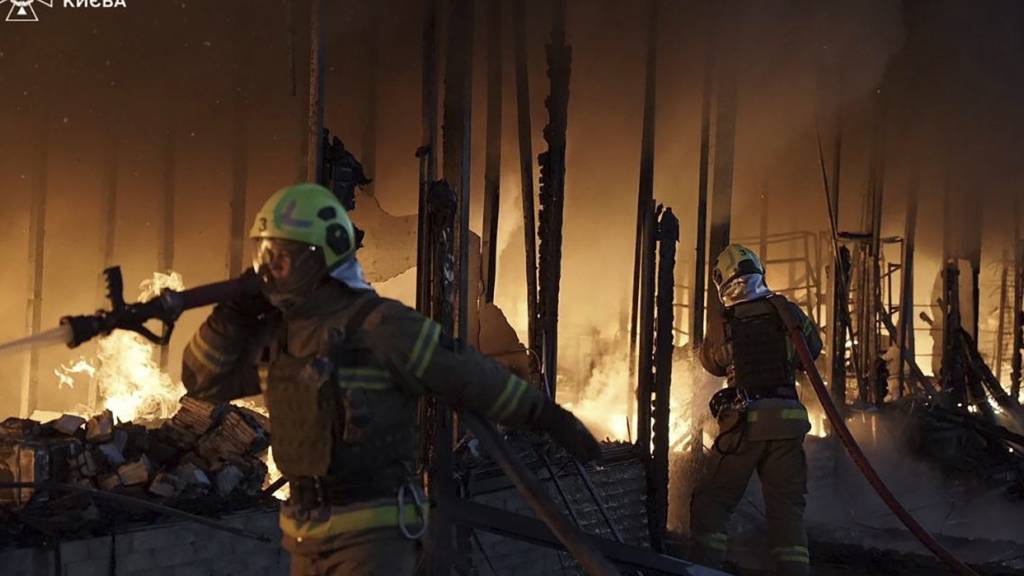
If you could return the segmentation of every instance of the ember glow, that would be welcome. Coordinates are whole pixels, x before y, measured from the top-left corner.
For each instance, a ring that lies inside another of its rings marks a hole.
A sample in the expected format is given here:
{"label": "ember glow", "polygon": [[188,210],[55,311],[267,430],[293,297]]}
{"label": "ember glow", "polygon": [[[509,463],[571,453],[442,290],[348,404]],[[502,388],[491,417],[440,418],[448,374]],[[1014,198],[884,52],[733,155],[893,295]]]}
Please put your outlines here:
{"label": "ember glow", "polygon": [[[267,467],[267,473],[264,485],[264,489],[271,483],[275,481],[283,475],[277,466],[273,456],[273,448],[270,446],[261,458]],[[237,399],[231,402],[233,405],[244,407],[269,417],[269,411],[265,406],[259,405],[250,399],[247,398],[243,399]],[[288,499],[290,495],[290,486],[286,484],[274,492],[273,496],[279,500],[284,501]]]}
{"label": "ember glow", "polygon": [[[585,384],[581,396],[583,400],[565,406],[575,413],[600,438],[623,441],[632,441],[636,440],[635,415],[627,414],[626,383],[630,381],[628,358],[624,356],[608,356],[595,366]],[[703,421],[707,414],[706,402],[713,393],[723,385],[723,380],[709,376],[692,360],[687,358],[678,358],[673,364],[673,377],[670,407],[670,450],[675,453],[685,451],[692,441],[696,427],[704,428]],[[710,430],[704,429],[705,445],[711,441]],[[628,393],[635,393],[631,387]]]}
{"label": "ember glow", "polygon": [[[169,418],[177,411],[179,399],[186,393],[183,385],[161,369],[157,357],[157,347],[140,335],[127,331],[119,330],[98,340],[96,357],[90,359],[82,358],[69,367],[61,365],[55,372],[62,385],[74,387],[76,375],[96,387],[98,406],[87,406],[87,413],[94,413],[105,408],[110,410],[118,420],[127,421],[162,419]],[[162,289],[180,290],[184,288],[181,275],[174,272],[166,274],[156,272],[151,278],[141,282],[139,300],[144,301],[155,297]]]}

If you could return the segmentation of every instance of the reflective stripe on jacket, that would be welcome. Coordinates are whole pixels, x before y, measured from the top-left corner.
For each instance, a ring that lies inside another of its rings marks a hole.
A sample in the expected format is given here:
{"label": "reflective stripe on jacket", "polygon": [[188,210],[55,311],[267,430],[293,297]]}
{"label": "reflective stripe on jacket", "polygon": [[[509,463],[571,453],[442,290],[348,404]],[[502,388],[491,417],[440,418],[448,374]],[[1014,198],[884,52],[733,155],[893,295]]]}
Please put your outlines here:
{"label": "reflective stripe on jacket", "polygon": [[345,533],[393,527],[397,528],[401,522],[407,529],[415,529],[423,525],[421,510],[414,503],[408,502],[404,504],[404,513],[400,519],[398,504],[393,501],[372,501],[344,507],[333,507],[324,519],[301,519],[283,509],[280,515],[279,522],[283,534],[287,537],[299,540],[312,539],[321,539]]}

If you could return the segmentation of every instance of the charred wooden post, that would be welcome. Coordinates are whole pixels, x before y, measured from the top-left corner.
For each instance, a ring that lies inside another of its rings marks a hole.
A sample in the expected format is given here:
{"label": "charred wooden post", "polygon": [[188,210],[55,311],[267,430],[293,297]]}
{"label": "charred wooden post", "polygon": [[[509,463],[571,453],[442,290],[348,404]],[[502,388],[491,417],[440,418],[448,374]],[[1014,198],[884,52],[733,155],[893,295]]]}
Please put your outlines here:
{"label": "charred wooden post", "polygon": [[916,228],[918,204],[918,177],[916,172],[912,175],[908,195],[904,233],[903,258],[901,281],[901,291],[899,345],[900,360],[899,365],[899,396],[908,391],[907,381],[907,365],[915,359],[914,310],[914,267]]}
{"label": "charred wooden post", "polygon": [[670,440],[669,431],[673,356],[675,348],[673,341],[676,247],[679,240],[679,221],[669,207],[662,213],[658,229],[658,261],[656,306],[657,310],[654,361],[653,433],[651,467],[648,476],[649,487],[648,504],[648,524],[651,530],[652,547],[659,552],[665,552],[665,534],[667,530]]}
{"label": "charred wooden post", "polygon": [[487,116],[484,187],[482,257],[482,274],[484,283],[483,300],[488,303],[493,303],[495,290],[500,194],[502,127],[502,77],[503,73],[502,60],[502,0],[491,0],[487,5],[487,80],[488,84],[487,97]]}
{"label": "charred wooden post", "polygon": [[[477,315],[480,304],[474,297],[477,287],[470,287],[470,256],[471,234],[470,229],[472,125],[472,95],[474,51],[474,0],[452,0],[449,21],[449,43],[446,49],[446,70],[444,130],[445,143],[444,158],[445,179],[454,183],[457,201],[457,217],[456,296],[455,333],[460,343],[470,342],[470,309]],[[460,421],[448,410],[441,418],[449,422],[453,430],[445,435],[444,445],[437,445],[447,453],[443,460],[454,461],[453,446],[459,442]],[[455,525],[455,552],[462,557],[468,556],[471,550],[470,534],[463,526]],[[455,493],[455,481],[446,479],[439,494],[446,497]],[[443,466],[448,476],[454,476],[451,461]],[[442,522],[454,522],[449,516]],[[449,126],[452,138],[449,146]]]}
{"label": "charred wooden post", "polygon": [[[443,181],[432,186],[427,206],[431,219],[427,236],[433,253],[429,272],[431,281],[430,316],[440,323],[446,334],[464,340],[468,337],[469,179],[470,166],[471,98],[473,24],[473,3],[469,0],[452,0],[449,4],[448,38],[446,47],[445,90],[443,117]],[[453,448],[457,427],[447,402],[430,400],[427,407],[428,485],[433,501],[451,500],[457,496],[453,476]],[[449,511],[442,506],[431,509],[430,557],[427,564],[431,575],[446,575],[451,573],[455,546],[454,521]]]}
{"label": "charred wooden post", "polygon": [[[31,208],[28,235],[28,269],[26,319],[26,334],[33,335],[38,334],[41,328],[45,251],[48,177],[48,146],[49,116],[43,113],[33,162]],[[38,396],[39,374],[39,351],[34,346],[28,355],[21,388],[19,412],[22,418],[28,418],[36,408]]]}
{"label": "charred wooden post", "polygon": [[690,333],[690,348],[695,351],[703,341],[705,324],[704,320],[706,283],[708,192],[710,160],[710,127],[711,103],[714,85],[714,62],[715,58],[714,37],[710,27],[705,43],[705,55],[701,112],[701,122],[698,185],[698,198],[696,232],[694,277],[693,286]]}
{"label": "charred wooden post", "polygon": [[[638,329],[640,333],[641,354],[645,353],[643,342],[644,334],[653,329],[653,325],[643,324],[645,317],[642,304],[645,295],[653,294],[654,286],[646,283],[648,276],[645,272],[648,260],[654,255],[652,240],[655,231],[647,228],[648,224],[655,224],[648,213],[654,206],[653,179],[654,175],[655,133],[657,71],[657,0],[649,0],[648,40],[646,58],[645,83],[637,209],[637,231],[633,279],[633,298],[631,304],[630,345],[630,377],[627,381],[627,415],[633,415],[633,372],[636,368],[635,358]],[[641,355],[639,379],[647,377],[643,372],[645,359]],[[642,411],[638,416],[638,423],[643,420]],[[642,386],[637,379],[637,390]],[[649,279],[653,283],[653,271]]]}
{"label": "charred wooden post", "polygon": [[526,25],[525,2],[513,2],[514,26],[514,40],[518,137],[524,225],[527,294],[528,332],[528,348],[539,358],[541,341],[537,311],[538,303],[537,270],[537,244],[535,216],[532,134],[532,127],[526,35]]}
{"label": "charred wooden post", "polygon": [[427,199],[427,232],[425,237],[430,248],[429,255],[425,267],[429,274],[429,281],[426,287],[427,305],[425,311],[426,315],[440,324],[445,333],[452,337],[455,329],[455,314],[456,284],[454,279],[456,244],[456,224],[457,196],[445,179],[432,184]]}
{"label": "charred wooden post", "polygon": [[639,340],[638,355],[636,400],[637,404],[637,443],[650,466],[652,422],[652,406],[654,390],[654,319],[655,309],[656,229],[657,215],[654,202],[650,201],[644,209],[645,220],[642,224],[643,233],[641,270],[638,333]]}
{"label": "charred wooden post", "polygon": [[464,341],[468,338],[469,298],[469,227],[471,148],[471,129],[473,41],[473,2],[466,0],[451,0],[449,16],[443,121],[443,176],[455,192],[458,203],[457,212],[457,251],[455,275],[457,283],[455,317],[455,335]]}
{"label": "charred wooden post", "polygon": [[425,312],[429,306],[428,296],[430,279],[428,262],[431,254],[428,239],[428,211],[427,202],[432,184],[436,179],[437,161],[437,109],[438,105],[436,29],[437,11],[436,0],[424,0],[424,24],[422,44],[422,80],[421,111],[422,115],[421,144],[416,153],[420,164],[418,198],[417,263],[417,279],[416,308],[421,312]]}
{"label": "charred wooden post", "polygon": [[959,356],[956,352],[956,331],[960,325],[959,312],[959,272],[954,261],[947,261],[942,275],[943,279],[943,294],[942,303],[943,319],[941,371],[943,387],[950,393],[950,401],[954,407],[963,407],[966,402],[966,391],[963,386],[964,379],[962,367],[959,361]]}
{"label": "charred wooden post", "polygon": [[566,44],[566,0],[557,0],[553,3],[551,40],[547,47],[548,76],[550,81],[550,91],[545,103],[548,110],[549,121],[544,130],[544,136],[549,148],[538,156],[540,167],[540,188],[539,237],[540,241],[539,290],[539,314],[542,330],[543,369],[552,399],[556,398],[558,317],[565,174],[566,133],[571,65],[571,47]]}
{"label": "charred wooden post", "polygon": [[[440,324],[444,333],[450,336],[454,333],[455,269],[457,197],[444,180],[432,184],[426,203],[427,212],[425,241],[429,247],[424,272],[427,284],[424,288],[425,305],[423,312]],[[454,498],[456,493],[452,476],[453,460],[452,450],[454,430],[451,411],[445,402],[435,397],[429,397],[423,403],[421,450],[427,473],[426,484],[431,499],[436,502],[444,498]],[[427,546],[429,574],[449,574],[452,568],[453,534],[453,520],[444,506],[433,506],[430,512],[430,531]]]}
{"label": "charred wooden post", "polygon": [[324,70],[324,41],[321,20],[325,5],[325,0],[312,0],[310,16],[310,50],[309,73],[309,95],[307,113],[306,146],[306,182],[322,182],[323,154],[323,149],[321,145],[324,121],[323,116],[323,102],[322,98]]}

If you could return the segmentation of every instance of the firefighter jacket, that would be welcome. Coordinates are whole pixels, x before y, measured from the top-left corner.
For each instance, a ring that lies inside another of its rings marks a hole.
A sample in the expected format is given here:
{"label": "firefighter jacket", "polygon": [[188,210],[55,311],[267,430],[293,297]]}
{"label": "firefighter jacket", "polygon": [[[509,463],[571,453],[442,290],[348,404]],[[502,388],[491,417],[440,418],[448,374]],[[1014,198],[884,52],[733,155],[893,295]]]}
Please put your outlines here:
{"label": "firefighter jacket", "polygon": [[[395,509],[396,493],[413,480],[417,441],[417,397],[430,392],[446,399],[454,407],[476,411],[499,423],[517,427],[532,423],[546,401],[540,390],[469,347],[462,347],[443,334],[439,325],[398,302],[381,298],[372,291],[355,291],[337,282],[328,282],[288,315],[238,301],[218,306],[194,336],[184,353],[183,380],[190,396],[211,401],[225,401],[263,391],[270,412],[274,460],[285,475],[291,478],[322,478],[341,488],[351,506],[336,507],[332,516],[313,519],[293,515],[287,506],[282,508],[282,528],[288,538],[328,538],[344,532],[394,525],[396,518],[416,514]],[[361,502],[391,502],[367,511]]]}
{"label": "firefighter jacket", "polygon": [[[701,346],[700,359],[705,369],[713,375],[729,378],[729,386],[737,388],[749,400],[745,416],[750,440],[786,439],[801,436],[811,429],[807,414],[796,393],[796,371],[803,368],[782,319],[768,298],[784,298],[778,294],[766,297],[739,303],[726,309],[722,317],[710,320],[707,335]],[[822,350],[822,343],[817,328],[798,306],[789,301],[785,302],[801,324],[804,337],[812,354],[816,358]]]}

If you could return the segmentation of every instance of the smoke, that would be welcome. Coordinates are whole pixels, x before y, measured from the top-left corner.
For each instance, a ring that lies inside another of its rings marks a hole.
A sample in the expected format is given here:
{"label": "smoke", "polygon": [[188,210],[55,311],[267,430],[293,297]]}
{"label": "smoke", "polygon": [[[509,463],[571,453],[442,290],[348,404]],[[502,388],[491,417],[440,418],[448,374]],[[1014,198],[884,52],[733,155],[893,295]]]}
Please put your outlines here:
{"label": "smoke", "polygon": [[[968,539],[1009,540],[1024,545],[1024,502],[1008,498],[1004,487],[980,485],[970,476],[949,476],[913,452],[906,443],[908,419],[870,414],[850,419],[850,427],[869,459],[892,491],[921,524],[934,534]],[[904,532],[901,524],[881,501],[846,456],[831,440],[817,440],[807,442],[810,476],[807,515],[810,530],[825,526],[851,526],[872,547],[921,551]],[[969,546],[962,551],[968,562],[1000,560],[992,557],[973,557]]]}
{"label": "smoke", "polygon": [[[758,245],[764,225],[770,284],[815,311],[827,300],[829,246],[819,234],[828,229],[815,134],[821,132],[829,173],[837,111],[843,136],[840,230],[862,232],[875,95],[887,96],[883,235],[902,235],[907,191],[914,180],[920,195],[916,297],[926,307],[942,259],[944,238],[975,235],[962,221],[980,222],[983,284],[996,283],[1011,221],[1010,197],[1019,196],[1020,48],[1015,28],[1021,8],[1013,2],[920,2],[723,2],[717,15],[704,3],[660,2],[655,196],[682,218],[678,279],[692,277],[701,103],[707,32],[715,29],[721,62],[731,59],[737,86],[732,236]],[[8,28],[0,42],[0,121],[0,185],[6,209],[0,214],[0,253],[7,264],[0,284],[0,339],[26,334],[28,226],[32,197],[47,190],[41,327],[54,326],[63,314],[88,312],[103,303],[96,275],[107,264],[122,264],[129,286],[154,268],[165,246],[166,191],[173,197],[175,268],[197,285],[226,276],[236,158],[245,157],[245,221],[272,191],[299,178],[305,114],[305,3],[258,4],[227,1],[211,6],[156,1],[103,19],[75,16]],[[625,403],[626,383],[616,384],[619,368],[585,369],[598,356],[623,365],[621,342],[590,346],[594,336],[623,330],[631,284],[643,93],[645,10],[611,0],[573,0],[569,5],[569,41],[573,47],[568,126],[567,180],[560,321],[564,392],[571,397],[600,380]],[[374,197],[389,214],[410,215],[417,206],[418,174],[421,4],[390,0],[332,6],[327,18],[326,123],[372,170]],[[525,276],[510,20],[506,17],[501,200],[497,300],[523,339],[526,333]],[[526,2],[533,154],[544,151],[545,44],[550,27],[548,1]],[[472,227],[480,231],[486,117],[485,32],[477,28],[473,110]],[[76,360],[64,350],[40,355],[39,403],[60,410],[86,401],[84,387],[60,389],[51,367]],[[1,362],[0,407],[17,407],[26,369],[22,357]],[[183,346],[204,316],[198,312],[181,318],[168,359],[175,378]],[[986,322],[980,343],[986,354],[993,350],[991,325]],[[691,287],[679,288],[677,305],[692,301]],[[981,310],[993,310],[994,291],[985,290]],[[782,234],[807,233],[798,241],[782,241]],[[411,273],[396,281],[407,295]],[[942,217],[948,196],[952,226]]]}

